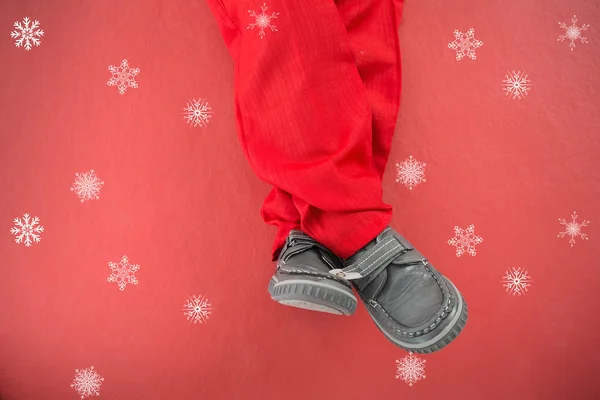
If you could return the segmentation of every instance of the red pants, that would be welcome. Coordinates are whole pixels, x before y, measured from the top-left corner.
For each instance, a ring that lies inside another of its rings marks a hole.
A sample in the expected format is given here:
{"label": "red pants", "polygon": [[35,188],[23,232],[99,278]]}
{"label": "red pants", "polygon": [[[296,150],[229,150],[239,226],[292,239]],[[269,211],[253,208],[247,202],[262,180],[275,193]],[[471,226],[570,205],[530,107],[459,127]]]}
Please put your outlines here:
{"label": "red pants", "polygon": [[272,253],[275,261],[290,229],[298,228],[330,249],[341,258],[348,258],[375,237],[389,224],[392,217],[392,207],[382,201],[382,178],[388,158],[400,102],[400,56],[398,32],[403,0],[267,0],[207,0],[235,64],[235,100],[238,136],[251,167],[259,178],[274,186],[264,202],[261,214],[265,222],[279,227]]}

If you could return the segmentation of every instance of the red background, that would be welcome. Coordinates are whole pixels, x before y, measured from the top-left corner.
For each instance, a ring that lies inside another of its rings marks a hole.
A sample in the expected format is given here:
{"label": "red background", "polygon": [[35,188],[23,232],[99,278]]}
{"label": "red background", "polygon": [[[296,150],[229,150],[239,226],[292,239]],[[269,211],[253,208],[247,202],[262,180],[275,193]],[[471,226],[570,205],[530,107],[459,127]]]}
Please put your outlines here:
{"label": "red background", "polygon": [[[403,60],[403,96],[396,134],[384,184],[384,199],[395,207],[393,225],[461,289],[469,305],[470,317],[463,334],[444,351],[419,357],[426,360],[426,378],[410,386],[396,378],[396,361],[408,354],[383,338],[361,305],[353,317],[340,317],[280,306],[270,299],[266,286],[275,266],[269,258],[275,228],[263,224],[258,211],[270,187],[253,176],[237,141],[233,103],[233,64],[206,3],[198,0],[1,1],[0,6],[0,268],[0,396],[3,400],[78,399],[71,386],[76,370],[93,366],[104,379],[99,396],[106,399],[492,399],[600,399],[598,376],[600,241],[600,78],[600,3],[594,0],[545,1],[407,0],[400,32]],[[27,15],[45,31],[40,46],[28,51],[16,47],[9,31]],[[454,40],[453,31],[472,28],[483,43],[475,60],[457,60],[447,44]],[[139,71],[137,88],[128,88],[124,96],[108,85],[108,65],[118,66],[125,57]],[[41,242],[28,247],[14,242],[13,219],[26,213],[40,217]],[[93,169],[104,183],[99,199],[82,203],[70,189],[76,174]],[[118,262],[124,254],[139,267],[138,283],[120,291],[115,283],[108,283],[109,262]],[[455,225],[465,229],[472,223],[483,242],[476,246],[478,255],[457,257],[449,243]],[[426,182],[410,190],[396,181],[396,165],[411,156],[426,164]],[[207,98],[214,116],[206,128],[192,128],[183,120],[182,110],[191,98]],[[187,297],[205,294],[214,308],[206,324],[189,324],[181,310]],[[534,282],[525,296],[510,296],[500,282],[507,268],[526,268]],[[505,75],[513,70],[526,72],[533,85],[526,99],[508,99],[501,86]],[[584,34],[590,43],[577,42],[574,50],[556,39],[564,33],[557,22],[569,23],[573,14],[590,27]],[[556,238],[574,211],[590,224],[582,229],[590,240]],[[248,8],[258,10],[260,3],[255,1]]]}

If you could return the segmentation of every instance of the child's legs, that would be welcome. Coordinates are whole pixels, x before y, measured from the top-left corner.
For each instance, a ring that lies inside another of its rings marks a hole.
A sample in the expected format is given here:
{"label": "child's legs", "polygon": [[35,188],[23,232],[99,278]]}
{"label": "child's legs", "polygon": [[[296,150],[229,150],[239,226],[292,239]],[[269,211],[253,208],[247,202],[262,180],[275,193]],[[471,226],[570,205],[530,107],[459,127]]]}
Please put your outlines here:
{"label": "child's legs", "polygon": [[[373,163],[381,179],[384,173],[389,154],[400,102],[401,76],[400,54],[398,32],[402,12],[403,0],[375,1],[337,0],[336,4],[340,16],[345,26],[352,52],[365,89],[372,113],[372,143]],[[273,261],[277,259],[280,250],[290,230],[301,226],[300,214],[295,206],[293,196],[275,186],[265,199],[261,213],[263,219],[267,224],[276,225],[278,229],[272,250]]]}

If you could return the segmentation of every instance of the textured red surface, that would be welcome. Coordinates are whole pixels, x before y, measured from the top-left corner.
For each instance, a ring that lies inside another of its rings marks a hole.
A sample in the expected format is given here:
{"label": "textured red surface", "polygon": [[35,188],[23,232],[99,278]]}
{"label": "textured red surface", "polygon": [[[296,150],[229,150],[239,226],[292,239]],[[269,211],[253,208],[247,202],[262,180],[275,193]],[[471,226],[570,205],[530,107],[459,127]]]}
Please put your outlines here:
{"label": "textured red surface", "polygon": [[[410,386],[396,377],[396,361],[407,355],[383,338],[362,306],[353,317],[339,317],[280,306],[269,298],[266,287],[274,268],[270,258],[274,228],[263,224],[258,212],[270,187],[253,176],[237,140],[233,102],[233,64],[211,13],[203,1],[181,0],[71,2],[1,1],[0,76],[0,238],[0,396],[3,400],[78,399],[71,385],[77,370],[94,367],[103,378],[100,399],[348,399],[399,398],[422,399],[593,399],[598,397],[599,286],[600,194],[600,80],[600,7],[597,1],[407,1],[400,30],[403,61],[403,92],[399,119],[384,185],[384,199],[395,207],[393,225],[457,284],[469,304],[470,318],[462,335],[444,351],[419,357],[426,360],[425,378]],[[39,21],[44,33],[39,48],[16,48],[8,32],[26,16]],[[112,77],[106,68],[126,58],[139,71],[137,88],[128,88],[123,96],[105,83]],[[457,60],[447,44],[454,40],[453,31],[471,29],[484,44],[476,50],[477,60]],[[40,218],[41,241],[29,247],[14,242],[13,221],[26,213]],[[214,113],[207,127],[193,129],[183,120],[182,109],[191,98],[207,98]],[[396,181],[396,165],[411,156],[426,164],[425,181],[411,190]],[[76,175],[92,169],[104,183],[98,199],[81,202],[71,190]],[[481,239],[476,255],[456,256],[456,248],[448,244],[455,226],[465,229],[472,223]],[[108,282],[109,262],[119,262],[124,254],[139,267],[137,285],[118,286]],[[190,324],[181,311],[187,297],[204,294],[214,309],[205,324]],[[526,268],[533,281],[527,293],[518,297],[505,292],[500,281],[508,268]],[[525,99],[509,99],[502,90],[502,79],[513,70],[526,72],[533,86]],[[573,14],[590,27],[584,34],[589,43],[576,42],[574,50],[556,39],[564,32],[557,22],[569,23]],[[574,210],[586,225],[571,247],[558,218],[570,220]]]}

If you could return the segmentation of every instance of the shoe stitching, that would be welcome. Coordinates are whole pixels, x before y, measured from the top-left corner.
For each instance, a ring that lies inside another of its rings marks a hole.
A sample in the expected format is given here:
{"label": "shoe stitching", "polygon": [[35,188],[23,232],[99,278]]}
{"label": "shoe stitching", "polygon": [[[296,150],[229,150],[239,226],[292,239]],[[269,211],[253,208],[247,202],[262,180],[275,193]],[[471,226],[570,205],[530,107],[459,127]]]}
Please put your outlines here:
{"label": "shoe stitching", "polygon": [[[300,241],[299,244],[303,242],[302,241],[323,250],[328,253],[332,253],[331,251],[320,243],[315,240],[311,237],[307,235],[300,231],[298,232],[300,233],[294,233],[290,232],[288,236],[291,241],[298,240]],[[303,251],[307,249],[309,249],[308,248],[301,250]],[[290,245],[294,244],[296,243],[290,243]],[[327,263],[330,265],[332,264]]]}
{"label": "shoe stitching", "polygon": [[[377,263],[380,260],[385,257],[390,253],[397,249],[399,247],[403,247],[399,245],[391,249],[381,256],[376,260],[368,267],[364,270],[360,272],[362,274],[361,275],[365,276],[369,275],[372,271],[378,268]],[[387,267],[389,264],[385,266]]]}
{"label": "shoe stitching", "polygon": [[[429,332],[437,327],[441,321],[447,317],[453,303],[452,298],[451,292],[444,308],[441,313],[432,324],[425,328],[416,332],[407,332],[397,328],[392,323],[397,323],[385,310],[378,302],[374,300],[370,300],[369,302],[374,308],[378,307],[383,313],[385,317],[389,320],[388,323],[393,330],[401,334],[406,337],[407,336],[411,338],[420,336]],[[425,262],[423,264],[426,269],[435,280],[438,285],[443,292],[444,290],[441,284],[438,279],[433,272],[427,265]]]}
{"label": "shoe stitching", "polygon": [[[453,303],[451,293],[449,293],[449,297],[441,313],[432,324],[425,328],[416,332],[406,332],[397,328],[392,324],[397,322],[388,314],[378,302],[374,300],[370,300],[371,305],[380,309],[388,320],[391,328],[395,331],[400,333],[404,336],[413,337],[417,337],[429,332],[439,325],[441,321],[447,317]],[[376,254],[388,244],[392,241],[397,238],[394,236],[385,242],[375,251],[370,254],[366,253],[363,257],[356,261],[357,264],[344,272],[349,272],[357,270],[367,259]],[[360,272],[366,275],[376,268],[372,268],[369,272],[369,268],[377,263],[382,258],[399,247],[405,247],[400,244],[399,245],[390,250],[376,260],[368,267],[364,270]],[[429,273],[435,280],[439,287],[444,293],[444,290],[438,278],[428,266],[427,264],[427,260],[421,260],[424,266]],[[377,290],[382,286],[384,282],[383,280]]]}
{"label": "shoe stitching", "polygon": [[[336,269],[336,266],[334,264],[335,260],[331,260],[330,256],[337,258],[330,250],[309,236],[300,231],[297,233],[290,232],[288,236],[291,242],[290,247],[294,244],[309,244],[313,246],[322,251],[319,254],[322,260],[332,269]],[[309,249],[311,247],[308,247],[296,252],[293,252],[285,257],[289,259],[293,255],[295,255]],[[299,240],[299,242],[294,242],[294,240]],[[341,282],[345,282],[345,280],[341,280]],[[329,279],[329,275],[324,275],[327,276]]]}
{"label": "shoe stitching", "polygon": [[386,279],[382,279],[381,282],[377,288],[374,293],[377,294],[378,294],[379,291],[382,287],[386,281]]}
{"label": "shoe stitching", "polygon": [[384,245],[386,245],[391,242],[395,238],[390,238],[371,254],[368,254],[368,251],[363,257],[365,258],[362,260],[360,260],[360,258],[354,263],[358,263],[356,266],[352,267],[352,265],[348,267],[351,268],[345,271],[346,272],[350,272],[354,271],[359,268],[359,266],[367,260],[367,259],[376,254],[386,246]]}
{"label": "shoe stitching", "polygon": [[281,267],[278,268],[278,269],[285,272],[292,274],[303,274],[316,276],[323,279],[329,279],[344,284],[344,286],[351,288],[351,284],[350,284],[344,280],[337,278],[333,275],[328,274],[328,275],[318,273],[304,270],[288,269]]}

